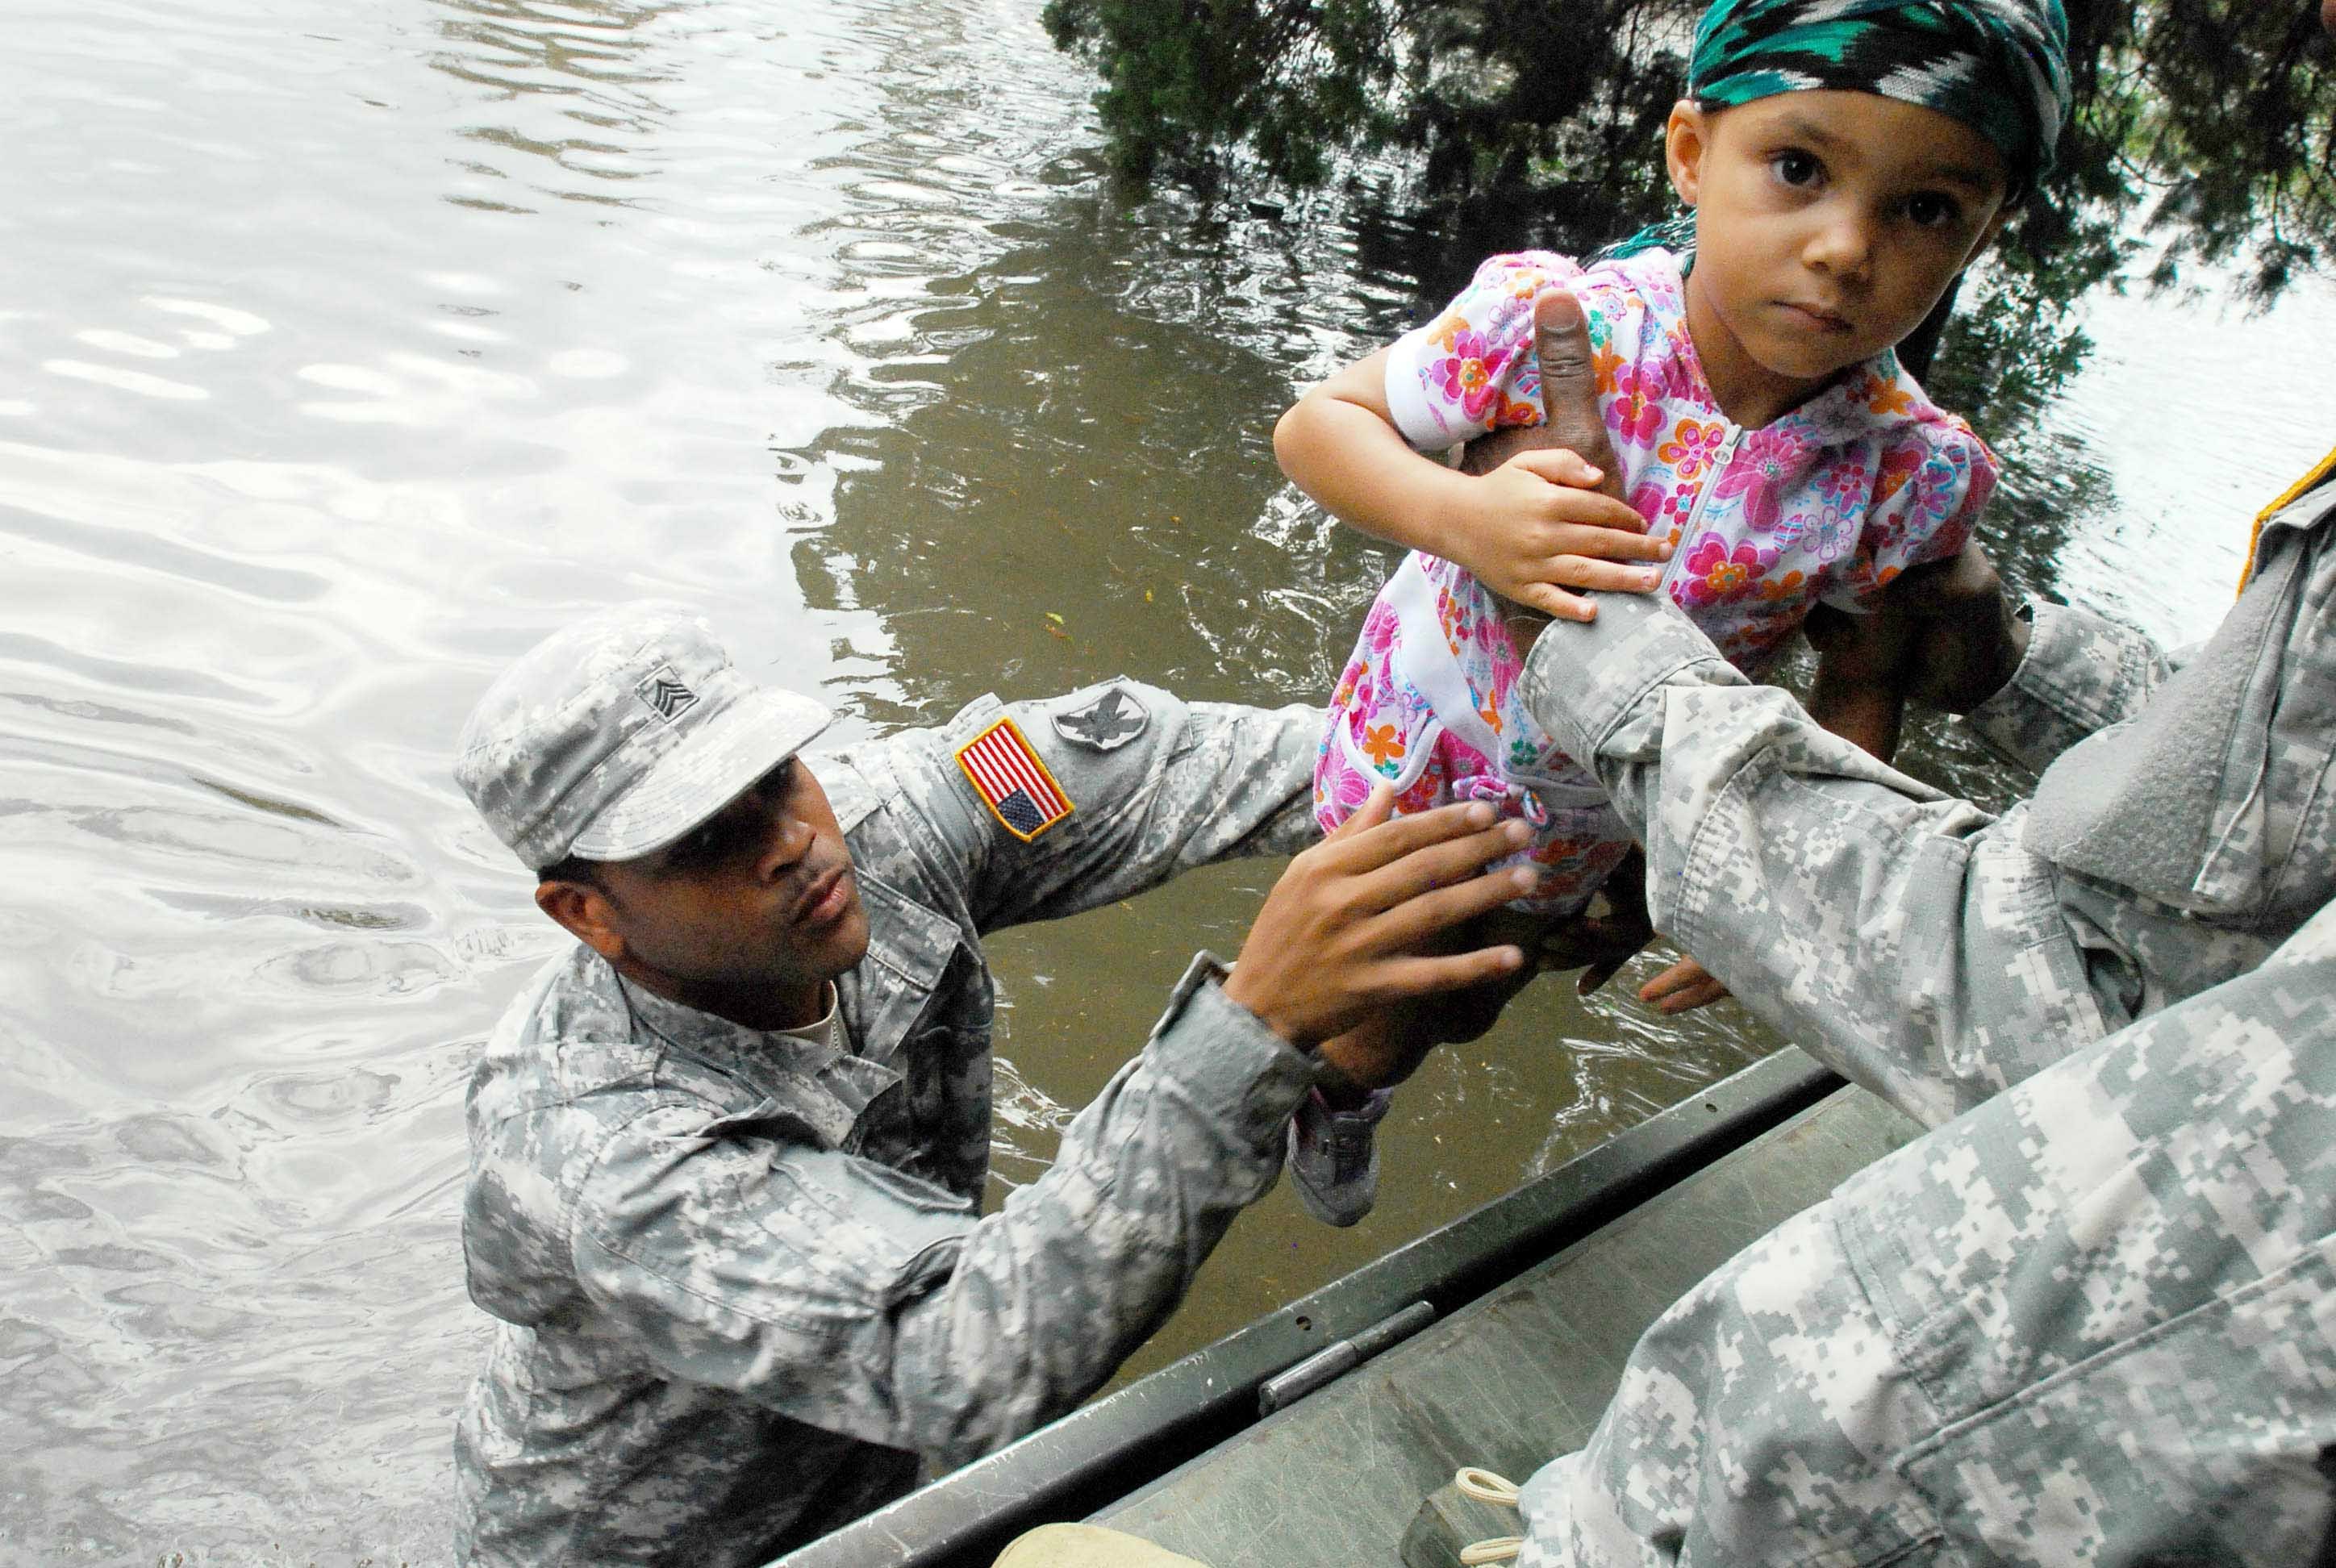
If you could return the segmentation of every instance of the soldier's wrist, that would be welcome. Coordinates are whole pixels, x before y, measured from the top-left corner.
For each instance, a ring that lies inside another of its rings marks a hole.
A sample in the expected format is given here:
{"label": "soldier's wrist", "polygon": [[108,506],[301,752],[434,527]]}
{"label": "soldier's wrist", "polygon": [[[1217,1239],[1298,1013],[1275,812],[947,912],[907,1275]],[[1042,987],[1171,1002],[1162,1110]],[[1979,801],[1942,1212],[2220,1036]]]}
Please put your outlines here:
{"label": "soldier's wrist", "polygon": [[1196,955],[1172,992],[1168,1006],[1147,1039],[1146,1051],[1161,1070],[1185,1085],[1189,1099],[1195,1106],[1212,1105],[1248,1133],[1266,1137],[1315,1079],[1318,1070],[1310,1052],[1300,1049],[1252,1008],[1236,999],[1224,984],[1233,968],[1203,950]]}
{"label": "soldier's wrist", "polygon": [[1301,1038],[1294,1022],[1271,1005],[1271,998],[1256,994],[1259,986],[1246,980],[1237,969],[1237,962],[1219,964],[1213,980],[1230,1002],[1242,1008],[1285,1044],[1306,1054],[1313,1055],[1313,1042]]}

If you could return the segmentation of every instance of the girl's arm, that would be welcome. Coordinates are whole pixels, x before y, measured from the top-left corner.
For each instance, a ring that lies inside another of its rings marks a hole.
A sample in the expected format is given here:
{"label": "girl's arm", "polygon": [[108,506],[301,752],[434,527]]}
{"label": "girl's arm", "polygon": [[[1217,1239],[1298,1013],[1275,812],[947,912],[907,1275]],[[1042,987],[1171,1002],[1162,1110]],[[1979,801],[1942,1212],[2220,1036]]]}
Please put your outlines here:
{"label": "girl's arm", "polygon": [[1600,472],[1569,450],[1524,451],[1484,476],[1464,473],[1412,449],[1397,428],[1384,390],[1389,352],[1383,349],[1346,367],[1307,393],[1280,417],[1274,433],[1276,453],[1287,476],[1334,516],[1377,538],[1456,561],[1500,596],[1563,619],[1593,619],[1594,604],[1566,588],[1647,592],[1660,580],[1658,568],[1670,547],[1646,537],[1646,522],[1629,504],[1592,490]]}

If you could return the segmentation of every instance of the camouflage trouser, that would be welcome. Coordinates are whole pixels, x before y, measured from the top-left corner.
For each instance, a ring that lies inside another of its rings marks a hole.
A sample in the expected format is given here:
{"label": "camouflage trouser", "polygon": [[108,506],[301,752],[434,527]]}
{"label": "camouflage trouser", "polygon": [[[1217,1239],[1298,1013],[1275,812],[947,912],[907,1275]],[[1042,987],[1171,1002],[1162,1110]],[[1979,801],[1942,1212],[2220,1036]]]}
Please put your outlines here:
{"label": "camouflage trouser", "polygon": [[1950,1563],[2306,1564],[2331,1558],[2330,1458],[2336,1438],[2336,905],[2330,906],[2258,969],[2078,1051],[1871,1168],[1733,1260],[1664,1315],[1634,1350],[1615,1399],[1585,1450],[1545,1467],[1524,1489],[1529,1564]]}

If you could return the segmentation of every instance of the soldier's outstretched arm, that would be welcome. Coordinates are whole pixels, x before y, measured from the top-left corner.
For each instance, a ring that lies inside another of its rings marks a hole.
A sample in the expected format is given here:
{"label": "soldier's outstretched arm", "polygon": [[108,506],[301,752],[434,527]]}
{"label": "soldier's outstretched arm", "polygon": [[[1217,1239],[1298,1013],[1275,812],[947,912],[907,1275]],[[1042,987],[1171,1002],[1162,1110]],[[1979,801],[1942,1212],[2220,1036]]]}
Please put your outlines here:
{"label": "soldier's outstretched arm", "polygon": [[1170,1312],[1239,1209],[1265,1193],[1279,1173],[1288,1118],[1319,1071],[1309,1052],[1378,1002],[1475,984],[1524,962],[1515,947],[1416,958],[1426,938],[1520,896],[1525,872],[1475,873],[1522,845],[1522,823],[1498,823],[1480,802],[1387,823],[1385,799],[1294,862],[1269,898],[1229,980],[1197,963],[1146,1046],[1074,1121],[1050,1169],[985,1219],[947,1189],[809,1140],[800,1125],[738,1118],[710,1130],[701,1106],[665,1105],[624,1130],[584,1184],[572,1234],[578,1277],[595,1301],[668,1375],[735,1390],[792,1418],[956,1466],[1035,1428],[1090,1395]]}
{"label": "soldier's outstretched arm", "polygon": [[1649,905],[1656,927],[1669,933],[1755,1011],[1819,1057],[1928,1123],[1945,1121],[2104,1032],[2104,1022],[2055,896],[2053,872],[1974,805],[1942,795],[1818,726],[1787,692],[1750,684],[1681,613],[1663,600],[1612,596],[1596,623],[1552,629],[1529,657],[1522,687],[1529,707],[1567,753],[1591,764],[1647,852]]}

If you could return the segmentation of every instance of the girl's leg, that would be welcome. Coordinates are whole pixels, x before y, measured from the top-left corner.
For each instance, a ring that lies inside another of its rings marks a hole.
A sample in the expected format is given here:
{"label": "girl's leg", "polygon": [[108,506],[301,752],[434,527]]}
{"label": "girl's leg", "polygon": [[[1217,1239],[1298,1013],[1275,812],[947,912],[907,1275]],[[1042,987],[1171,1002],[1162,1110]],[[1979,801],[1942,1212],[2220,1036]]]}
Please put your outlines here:
{"label": "girl's leg", "polygon": [[[1322,1060],[1367,1081],[1390,1086],[1409,1076],[1436,1046],[1473,1041],[1489,1030],[1507,1004],[1536,974],[1529,963],[1525,968],[1475,987],[1391,1005],[1359,1026],[1318,1048]],[[1545,917],[1504,908],[1442,933],[1429,950],[1437,953],[1463,952],[1494,945],[1515,944],[1532,955]],[[1324,1100],[1338,1109],[1360,1105],[1368,1092],[1348,1083],[1322,1087]]]}
{"label": "girl's leg", "polygon": [[[1387,1088],[1366,1092],[1350,1082],[1331,1081],[1310,1092],[1291,1122],[1289,1164],[1292,1183],[1303,1208],[1325,1223],[1345,1227],[1359,1222],[1374,1207],[1379,1164],[1374,1129],[1390,1104]],[[1481,1037],[1533,972],[1529,967],[1478,987],[1389,1008],[1320,1048],[1325,1060],[1346,1066],[1367,1081],[1391,1084],[1409,1076],[1435,1046]],[[1457,951],[1515,940],[1531,950],[1530,932],[1537,918],[1502,910],[1445,936],[1438,950]]]}

